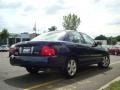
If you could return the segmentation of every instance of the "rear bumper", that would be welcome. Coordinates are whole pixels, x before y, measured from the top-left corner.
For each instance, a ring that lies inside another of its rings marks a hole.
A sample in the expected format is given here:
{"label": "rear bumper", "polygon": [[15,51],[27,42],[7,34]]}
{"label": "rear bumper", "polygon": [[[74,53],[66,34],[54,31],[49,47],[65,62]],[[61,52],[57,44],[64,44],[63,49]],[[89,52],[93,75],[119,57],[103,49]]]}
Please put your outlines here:
{"label": "rear bumper", "polygon": [[46,68],[59,68],[64,67],[66,58],[64,57],[60,57],[56,56],[52,57],[44,57],[34,56],[36,57],[30,56],[16,56],[12,57],[11,55],[10,60],[10,64],[15,66],[30,67]]}

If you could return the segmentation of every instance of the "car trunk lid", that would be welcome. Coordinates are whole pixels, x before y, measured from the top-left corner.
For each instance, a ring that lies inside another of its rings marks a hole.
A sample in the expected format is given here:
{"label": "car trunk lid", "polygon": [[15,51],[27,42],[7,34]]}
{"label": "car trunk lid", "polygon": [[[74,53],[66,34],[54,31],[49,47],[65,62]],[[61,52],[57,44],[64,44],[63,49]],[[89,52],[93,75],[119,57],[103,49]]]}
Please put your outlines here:
{"label": "car trunk lid", "polygon": [[20,44],[16,45],[16,48],[15,55],[22,56],[40,56],[40,52],[44,46],[48,46],[53,47],[54,46],[53,42],[54,43],[56,42],[44,41],[31,41],[27,42],[19,43]]}
{"label": "car trunk lid", "polygon": [[42,47],[44,45],[48,43],[42,42],[23,42],[18,44],[17,43],[16,48],[15,55],[22,56],[28,56],[39,55],[39,51]]}

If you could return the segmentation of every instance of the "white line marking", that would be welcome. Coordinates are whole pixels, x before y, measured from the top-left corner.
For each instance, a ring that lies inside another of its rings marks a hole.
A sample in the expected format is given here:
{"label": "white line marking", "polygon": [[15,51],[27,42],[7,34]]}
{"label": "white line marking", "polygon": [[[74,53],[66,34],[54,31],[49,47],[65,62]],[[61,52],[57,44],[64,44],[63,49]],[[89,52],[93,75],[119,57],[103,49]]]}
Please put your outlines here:
{"label": "white line marking", "polygon": [[55,83],[61,80],[62,79],[57,79],[59,80],[54,80],[43,83],[37,84],[39,85],[34,85],[25,89],[22,90],[30,90],[39,88],[44,86],[48,86],[47,85]]}

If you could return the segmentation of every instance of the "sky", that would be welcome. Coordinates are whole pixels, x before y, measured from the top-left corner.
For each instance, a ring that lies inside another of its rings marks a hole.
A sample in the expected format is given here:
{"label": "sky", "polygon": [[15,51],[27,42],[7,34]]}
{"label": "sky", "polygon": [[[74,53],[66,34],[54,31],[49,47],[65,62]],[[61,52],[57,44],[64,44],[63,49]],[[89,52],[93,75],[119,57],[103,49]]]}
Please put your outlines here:
{"label": "sky", "polygon": [[81,22],[80,25],[77,30],[81,32],[85,33],[93,37],[95,37],[102,34],[108,36],[115,36],[120,35],[120,0],[0,0],[0,30],[1,32],[2,28],[7,28],[10,33],[19,33],[26,32],[33,33],[33,29],[35,22],[36,24],[38,34],[48,30],[49,27],[53,26],[57,26],[58,31],[59,30],[63,30],[64,29],[62,25],[64,15],[68,15],[70,13],[75,14],[80,17]]}

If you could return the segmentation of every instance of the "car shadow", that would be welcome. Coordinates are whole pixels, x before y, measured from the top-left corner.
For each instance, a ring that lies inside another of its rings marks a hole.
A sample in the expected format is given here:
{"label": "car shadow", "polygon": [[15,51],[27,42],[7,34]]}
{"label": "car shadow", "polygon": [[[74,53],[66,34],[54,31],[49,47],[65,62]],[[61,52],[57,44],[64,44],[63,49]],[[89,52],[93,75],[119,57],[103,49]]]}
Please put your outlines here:
{"label": "car shadow", "polygon": [[62,80],[55,83],[59,83],[66,82],[63,84],[61,84],[57,86],[56,84],[55,87],[48,88],[50,89],[62,87],[66,85],[69,85],[75,83],[75,82],[84,80],[90,77],[94,77],[95,75],[102,74],[107,74],[104,72],[106,72],[112,69],[112,67],[105,69],[101,69],[96,66],[88,66],[86,67],[80,67],[80,68],[77,75],[72,79],[65,79],[63,75],[58,72],[51,72],[41,73],[34,75],[27,74],[20,76],[15,77],[4,80],[5,83],[11,86],[19,88],[26,88],[36,85],[41,84],[45,82],[48,82],[52,80],[62,79]]}
{"label": "car shadow", "polygon": [[56,72],[52,73],[54,72],[48,72],[44,73],[32,74],[26,74],[19,76],[11,78],[4,80],[4,82],[11,86],[21,88],[26,88],[31,86],[32,84],[32,86],[35,85],[44,83],[44,82],[52,80],[57,79],[62,77],[62,75],[61,75]]}

